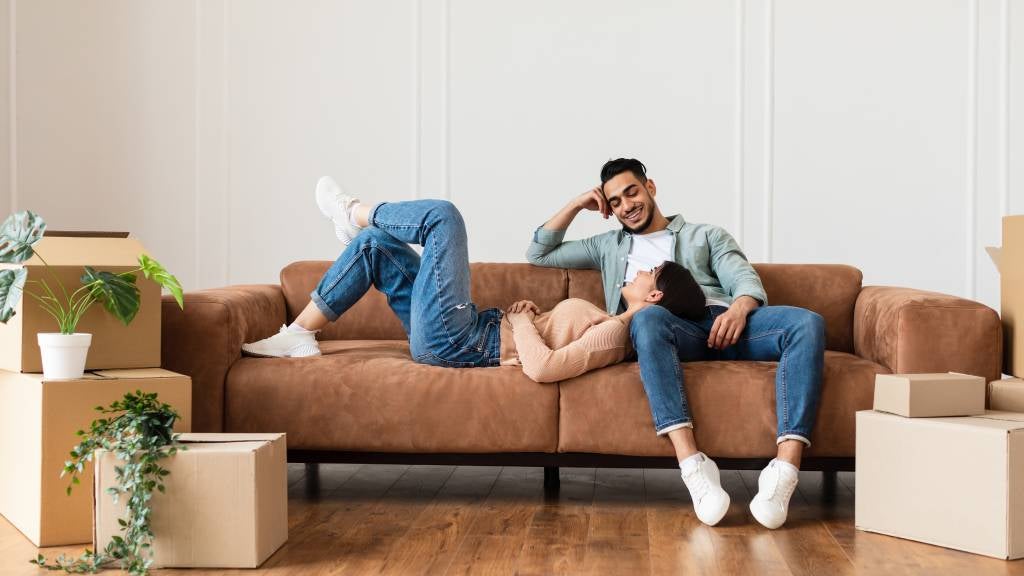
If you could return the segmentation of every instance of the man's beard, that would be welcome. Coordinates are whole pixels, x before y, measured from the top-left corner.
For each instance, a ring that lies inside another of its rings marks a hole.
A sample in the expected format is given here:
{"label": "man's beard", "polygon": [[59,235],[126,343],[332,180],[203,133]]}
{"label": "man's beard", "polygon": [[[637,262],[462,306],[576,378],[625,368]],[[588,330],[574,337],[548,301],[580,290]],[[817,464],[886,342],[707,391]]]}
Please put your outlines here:
{"label": "man's beard", "polygon": [[653,220],[653,212],[648,210],[647,217],[635,228],[630,228],[626,223],[621,220],[620,221],[623,227],[623,231],[634,234],[643,234],[650,225]]}

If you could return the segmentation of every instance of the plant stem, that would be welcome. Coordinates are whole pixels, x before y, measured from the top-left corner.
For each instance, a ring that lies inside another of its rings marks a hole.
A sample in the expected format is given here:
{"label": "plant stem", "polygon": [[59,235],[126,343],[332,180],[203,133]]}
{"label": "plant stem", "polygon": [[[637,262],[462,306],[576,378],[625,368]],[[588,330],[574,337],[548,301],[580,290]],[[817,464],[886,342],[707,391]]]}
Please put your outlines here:
{"label": "plant stem", "polygon": [[66,299],[70,300],[67,290],[63,284],[53,271],[50,266],[43,257],[38,251],[33,249],[33,253],[37,256],[44,265],[44,266],[53,279],[55,280],[60,287]]}

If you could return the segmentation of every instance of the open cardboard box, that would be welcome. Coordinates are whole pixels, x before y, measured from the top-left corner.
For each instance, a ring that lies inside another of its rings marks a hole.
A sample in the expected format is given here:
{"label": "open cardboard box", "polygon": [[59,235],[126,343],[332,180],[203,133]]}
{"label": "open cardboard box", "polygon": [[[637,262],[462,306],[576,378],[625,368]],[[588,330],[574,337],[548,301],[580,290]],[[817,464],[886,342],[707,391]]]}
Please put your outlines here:
{"label": "open cardboard box", "polygon": [[[151,527],[153,531],[153,567],[256,568],[286,542],[288,536],[286,439],[284,434],[222,434],[183,434],[181,440],[188,448],[160,462],[171,473],[164,478],[166,492],[154,491],[151,503]],[[125,498],[115,504],[106,489],[116,484],[114,466],[121,464],[113,453],[98,451],[96,457],[94,542],[96,549],[103,550],[114,535],[120,534],[119,520],[125,513]]]}
{"label": "open cardboard box", "polygon": [[1024,215],[1004,216],[1002,223],[1002,247],[985,247],[1000,273],[1001,298],[1000,313],[1002,319],[1004,340],[1004,363],[1003,372],[1019,377],[1024,377]]}
{"label": "open cardboard box", "polygon": [[88,430],[92,421],[103,416],[93,408],[100,405],[105,406],[136,390],[158,394],[158,399],[174,407],[180,417],[175,426],[177,432],[188,432],[191,428],[191,378],[161,368],[99,371],[85,374],[82,379],[46,381],[42,375],[0,371],[0,513],[38,547],[89,543],[92,538],[93,496],[91,492],[93,473],[92,466],[87,466],[81,475],[81,483],[67,496],[68,477],[61,478],[60,473],[71,450],[79,441],[76,430]]}
{"label": "open cardboard box", "polygon": [[[54,278],[58,279],[70,293],[80,287],[85,265],[101,271],[124,272],[139,268],[138,257],[147,252],[138,240],[127,237],[127,233],[83,232],[48,232],[34,247],[38,254],[21,264],[0,264],[0,268],[16,269],[24,267],[28,270],[28,287],[39,292],[41,287],[30,283],[44,278],[55,293],[61,295]],[[98,304],[93,305],[78,324],[77,332],[93,334],[86,365],[86,370],[160,367],[161,309],[161,287],[139,273],[136,283],[140,291],[140,309],[132,322],[127,327]],[[41,308],[36,300],[24,293],[12,317],[6,324],[0,324],[0,369],[15,372],[37,373],[43,371],[36,334],[59,332],[56,321]],[[48,273],[39,253],[51,267]]]}

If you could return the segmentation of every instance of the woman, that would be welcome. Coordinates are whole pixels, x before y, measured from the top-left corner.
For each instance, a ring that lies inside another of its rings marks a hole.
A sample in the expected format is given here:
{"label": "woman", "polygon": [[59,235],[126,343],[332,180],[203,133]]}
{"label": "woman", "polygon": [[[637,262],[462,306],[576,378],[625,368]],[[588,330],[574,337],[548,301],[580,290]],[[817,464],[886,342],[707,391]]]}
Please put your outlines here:
{"label": "woman", "polygon": [[[408,336],[411,354],[416,362],[445,367],[478,367],[520,364],[528,377],[545,382],[561,380],[624,360],[629,347],[629,320],[640,308],[660,304],[684,318],[704,315],[704,294],[687,270],[671,261],[640,275],[622,291],[627,310],[613,317],[588,302],[574,298],[560,303],[551,311],[543,314],[530,300],[514,303],[504,315],[499,309],[478,310],[470,299],[470,278],[466,231],[462,216],[452,203],[435,199],[367,205],[343,193],[334,181],[326,177],[318,182],[316,194],[319,209],[333,222],[337,237],[347,246],[311,294],[311,301],[290,326],[283,326],[277,335],[241,347],[246,354],[267,357],[301,357],[321,354],[314,334],[329,322],[334,321],[359,300],[372,285],[385,294]],[[411,249],[410,242],[423,246],[422,256]]]}

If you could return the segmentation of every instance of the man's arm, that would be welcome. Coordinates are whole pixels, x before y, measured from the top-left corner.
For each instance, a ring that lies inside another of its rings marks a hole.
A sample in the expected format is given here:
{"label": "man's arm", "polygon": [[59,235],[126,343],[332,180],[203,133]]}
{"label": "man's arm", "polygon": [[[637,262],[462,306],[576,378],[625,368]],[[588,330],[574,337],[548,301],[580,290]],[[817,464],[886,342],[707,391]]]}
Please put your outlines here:
{"label": "man's arm", "polygon": [[708,346],[720,350],[736,343],[746,326],[746,319],[751,312],[767,302],[766,294],[759,276],[747,259],[733,237],[722,228],[716,227],[708,234],[712,270],[718,278],[724,290],[735,299],[726,312],[717,317],[709,333]]}
{"label": "man's arm", "polygon": [[571,201],[542,226],[536,230],[526,254],[528,262],[538,266],[568,268],[600,268],[599,254],[591,238],[563,243],[565,232],[580,211],[586,210],[599,211],[605,219],[609,217],[609,211],[600,187],[595,187]]}
{"label": "man's arm", "polygon": [[767,304],[767,297],[760,278],[732,236],[722,228],[714,227],[708,234],[711,269],[718,278],[723,289],[735,299],[745,296],[752,298],[762,305]]}

